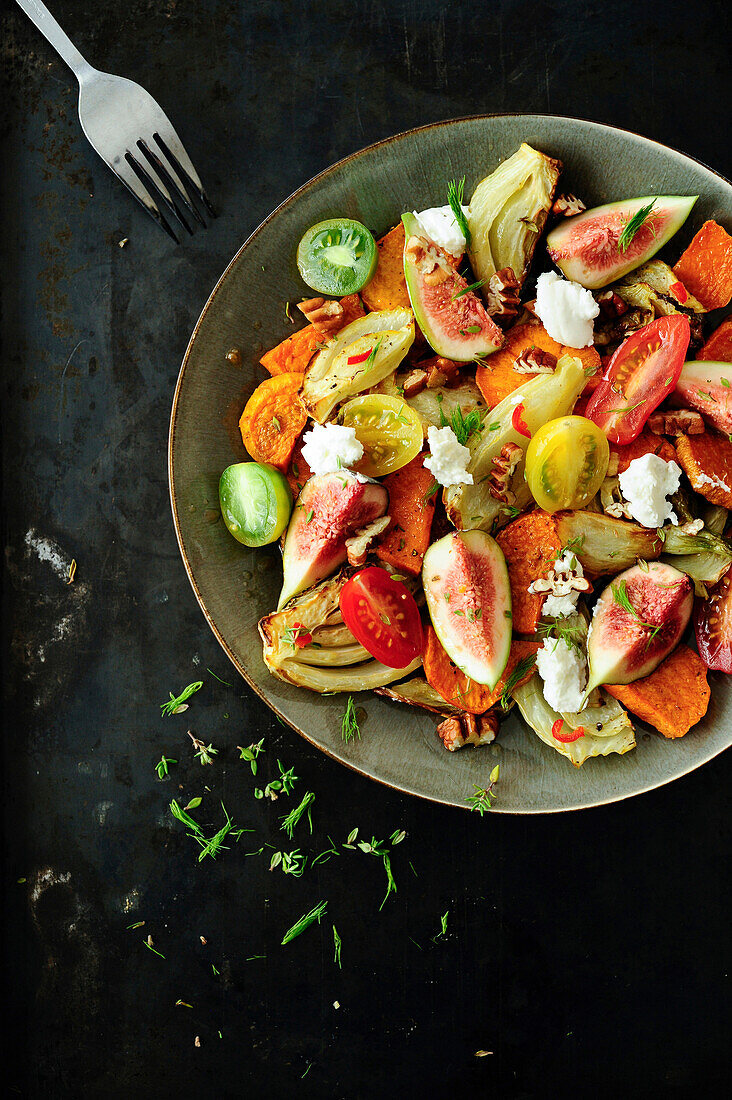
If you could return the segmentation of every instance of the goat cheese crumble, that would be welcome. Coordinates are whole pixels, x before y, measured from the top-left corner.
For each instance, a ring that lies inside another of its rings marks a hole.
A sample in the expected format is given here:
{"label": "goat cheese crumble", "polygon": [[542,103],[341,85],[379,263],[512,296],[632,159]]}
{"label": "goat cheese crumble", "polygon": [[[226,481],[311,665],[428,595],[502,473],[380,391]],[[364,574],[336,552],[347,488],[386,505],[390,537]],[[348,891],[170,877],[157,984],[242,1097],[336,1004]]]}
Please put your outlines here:
{"label": "goat cheese crumble", "polygon": [[628,505],[628,510],[636,521],[647,528],[659,528],[668,520],[673,524],[678,524],[671,502],[665,498],[678,490],[680,482],[681,469],[675,461],[666,461],[656,454],[648,453],[631,461],[627,469],[619,475],[619,486],[622,494]]}
{"label": "goat cheese crumble", "polygon": [[574,348],[582,348],[593,344],[593,319],[599,315],[600,309],[590,292],[579,284],[565,279],[554,272],[546,272],[539,276],[536,286],[536,300],[535,311],[550,337],[562,344]]}
{"label": "goat cheese crumble", "polygon": [[579,652],[576,647],[567,645],[562,639],[546,638],[536,655],[537,669],[543,681],[543,695],[550,707],[560,713],[577,713],[581,708],[587,679],[584,655]]}
{"label": "goat cheese crumble", "polygon": [[363,447],[356,437],[356,433],[353,427],[329,423],[322,425],[315,423],[310,431],[306,432],[303,437],[302,456],[314,475],[325,474],[349,468],[361,459],[364,453]]}
{"label": "goat cheese crumble", "polygon": [[[438,208],[431,208],[420,213],[414,211],[414,215],[426,236],[454,257],[460,257],[465,251],[468,244],[450,205]],[[468,207],[462,206],[463,211],[467,217]]]}
{"label": "goat cheese crumble", "polygon": [[467,464],[471,456],[468,448],[460,444],[452,428],[448,426],[440,428],[431,425],[428,429],[428,444],[431,452],[424,460],[424,465],[433,475],[439,484],[446,486],[461,484],[473,484],[473,475],[467,472]]}

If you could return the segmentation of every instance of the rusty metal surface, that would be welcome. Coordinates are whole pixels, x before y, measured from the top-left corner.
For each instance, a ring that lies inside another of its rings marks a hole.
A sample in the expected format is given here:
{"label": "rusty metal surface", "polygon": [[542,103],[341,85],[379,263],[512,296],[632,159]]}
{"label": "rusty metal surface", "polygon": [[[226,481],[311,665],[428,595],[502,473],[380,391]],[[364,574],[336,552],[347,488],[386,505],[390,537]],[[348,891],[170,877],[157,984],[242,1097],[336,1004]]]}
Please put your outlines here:
{"label": "rusty metal surface", "polygon": [[[2,9],[2,284],[4,623],[4,891],[6,990],[11,1007],[4,1078],[14,1095],[167,1097],[189,1089],[207,1097],[269,1096],[390,1097],[411,1090],[437,1097],[461,1088],[540,1098],[562,1090],[716,1094],[730,1071],[724,1006],[729,880],[722,868],[731,764],[727,756],[670,787],[624,805],[547,820],[478,819],[407,799],[348,773],[285,731],[244,687],[219,684],[205,670],[232,678],[193,598],[176,547],[167,499],[165,446],[172,389],[186,340],[210,288],[240,242],[292,188],[332,161],[382,136],[423,122],[481,111],[538,110],[592,117],[649,134],[730,173],[729,139],[720,111],[730,92],[724,3],[640,5],[507,2],[444,5],[433,0],[321,2],[170,0],[51,1],[52,9],[91,63],[140,81],[169,112],[222,216],[176,249],[131,201],[82,139],[71,76],[12,2]],[[211,822],[222,797],[238,824],[255,829],[239,843],[247,852],[278,840],[280,805],[253,799],[253,779],[234,748],[266,737],[261,775],[270,777],[278,755],[316,795],[314,851],[358,825],[367,837],[409,832],[393,859],[399,893],[379,912],[384,882],[380,860],[348,852],[295,880],[268,871],[267,853],[246,859],[238,848],[198,865],[195,846],[167,816],[168,800],[210,790]],[[330,919],[284,949],[282,931],[323,897],[343,939],[343,971],[334,966]],[[186,715],[162,721],[158,703],[201,674],[207,684]],[[189,726],[221,750],[213,767],[202,769],[186,744]],[[162,751],[181,761],[162,784],[153,771]],[[448,909],[448,935],[433,942]],[[71,559],[78,562],[74,583],[65,584]],[[148,932],[165,960],[145,949]]]}

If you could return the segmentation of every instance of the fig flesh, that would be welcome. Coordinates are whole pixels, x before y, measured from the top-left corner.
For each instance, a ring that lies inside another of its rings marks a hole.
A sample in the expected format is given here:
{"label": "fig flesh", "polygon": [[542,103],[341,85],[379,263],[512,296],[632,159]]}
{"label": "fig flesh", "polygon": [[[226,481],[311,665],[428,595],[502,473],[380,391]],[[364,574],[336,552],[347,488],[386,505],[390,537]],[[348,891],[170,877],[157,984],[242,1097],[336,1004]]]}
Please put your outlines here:
{"label": "fig flesh", "polygon": [[627,684],[649,675],[676,646],[688,625],[693,606],[694,586],[688,575],[663,562],[651,562],[641,567],[636,565],[622,573],[605,589],[595,607],[587,645],[589,668],[589,679],[586,697],[594,687],[604,684]]}
{"label": "fig flesh", "polygon": [[283,584],[278,605],[278,611],[294,596],[316,584],[339,568],[347,558],[346,540],[387,512],[388,493],[384,486],[345,471],[313,476],[307,481],[295,505],[285,538],[283,553]]}
{"label": "fig flesh", "polygon": [[674,391],[673,401],[686,408],[690,408],[700,412],[707,422],[729,436],[732,432],[732,363],[699,360],[684,363]]}
{"label": "fig flesh", "polygon": [[422,580],[431,620],[440,642],[450,658],[464,674],[477,683],[487,685],[492,691],[500,679],[509,657],[512,633],[510,584],[505,559],[499,546],[491,536],[480,529],[450,533],[430,546],[424,557]]}
{"label": "fig flesh", "polygon": [[[593,208],[564,221],[547,235],[547,249],[550,256],[566,277],[590,289],[600,288],[625,275],[651,258],[676,233],[688,216],[698,196],[652,196],[626,200]],[[624,230],[634,216],[652,202],[652,208],[625,248],[621,239]]]}

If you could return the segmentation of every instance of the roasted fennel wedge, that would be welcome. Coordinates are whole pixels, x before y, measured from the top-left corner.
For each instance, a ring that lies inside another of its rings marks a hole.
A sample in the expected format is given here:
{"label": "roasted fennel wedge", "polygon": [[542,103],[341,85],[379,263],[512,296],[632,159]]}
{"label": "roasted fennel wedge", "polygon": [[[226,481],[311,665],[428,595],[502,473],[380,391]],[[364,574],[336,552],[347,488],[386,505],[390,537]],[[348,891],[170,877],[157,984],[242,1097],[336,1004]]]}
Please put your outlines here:
{"label": "roasted fennel wedge", "polygon": [[[603,689],[599,690],[599,705],[586,707],[581,713],[557,713],[549,705],[543,696],[541,679],[537,673],[527,683],[513,690],[513,696],[524,719],[544,743],[569,759],[574,766],[579,767],[590,757],[608,755],[612,753],[623,754],[634,748],[636,743],[633,726],[627,713],[618,702]],[[559,742],[552,734],[552,726],[561,718],[566,726],[574,730],[583,727],[585,735],[570,743]]]}
{"label": "roasted fennel wedge", "polygon": [[443,497],[448,514],[454,525],[461,530],[477,529],[490,530],[506,524],[514,513],[491,495],[488,478],[493,468],[493,462],[507,442],[517,444],[524,453],[514,472],[510,489],[514,496],[511,507],[522,511],[530,502],[531,494],[524,476],[526,449],[530,439],[516,429],[513,424],[516,407],[522,406],[521,419],[532,436],[546,422],[571,412],[575,402],[585,384],[584,370],[580,360],[564,354],[559,359],[554,373],[537,375],[515,390],[494,407],[485,419],[482,432],[471,435],[466,444],[472,453],[467,468],[473,476],[474,484],[445,488]]}
{"label": "roasted fennel wedge", "polygon": [[353,570],[345,569],[314,588],[290,601],[286,607],[263,618],[258,625],[263,642],[263,659],[271,673],[282,680],[318,693],[363,691],[385,686],[415,671],[421,665],[421,657],[402,669],[390,668],[373,659],[365,648],[358,643],[342,622],[339,606],[340,591]]}

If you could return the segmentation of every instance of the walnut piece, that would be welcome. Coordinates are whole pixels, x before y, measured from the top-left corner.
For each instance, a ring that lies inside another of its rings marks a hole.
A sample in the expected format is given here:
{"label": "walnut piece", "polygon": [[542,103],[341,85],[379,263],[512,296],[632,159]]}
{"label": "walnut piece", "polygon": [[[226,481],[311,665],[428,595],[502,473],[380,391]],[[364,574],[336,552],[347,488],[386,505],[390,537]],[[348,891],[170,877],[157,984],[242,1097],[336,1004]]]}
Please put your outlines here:
{"label": "walnut piece", "polygon": [[411,398],[424,390],[427,385],[428,379],[428,375],[426,370],[420,368],[416,368],[409,373],[404,381],[402,389],[404,398]]}
{"label": "walnut piece", "polygon": [[327,300],[322,297],[316,297],[298,303],[298,308],[319,333],[325,336],[329,335],[341,327],[344,310],[343,305],[337,300]]}
{"label": "walnut piece", "polygon": [[517,316],[519,306],[519,285],[512,268],[508,267],[495,273],[483,287],[483,292],[486,303],[486,311],[491,317],[507,319]]}
{"label": "walnut piece", "polygon": [[447,750],[453,752],[463,748],[466,744],[481,745],[489,744],[495,740],[499,724],[498,716],[491,710],[482,715],[474,715],[467,712],[458,716],[454,716],[446,719],[437,726],[437,733]]}
{"label": "walnut piece", "polygon": [[585,204],[578,198],[570,193],[566,193],[559,196],[555,201],[552,207],[552,213],[557,216],[571,217],[583,212],[586,208]]}
{"label": "walnut piece", "polygon": [[546,374],[553,373],[557,363],[557,357],[537,347],[534,347],[523,352],[516,360],[513,365],[513,370],[521,374],[537,373]]}
{"label": "walnut piece", "polygon": [[706,429],[702,415],[697,411],[686,409],[676,409],[653,413],[648,421],[648,429],[655,434],[662,435],[695,435],[704,433]]}
{"label": "walnut piece", "polygon": [[345,542],[348,561],[351,566],[359,567],[364,565],[370,548],[379,535],[387,528],[390,522],[390,517],[386,515],[375,520],[370,524],[359,530]]}
{"label": "walnut piece", "polygon": [[434,286],[444,282],[454,273],[447,255],[441,248],[425,238],[417,235],[411,235],[408,240],[405,249],[405,258],[411,262],[422,276],[426,285]]}
{"label": "walnut piece", "polygon": [[493,458],[491,471],[487,477],[489,492],[493,498],[511,506],[515,500],[515,495],[509,488],[513,475],[524,454],[522,448],[513,442],[508,442],[502,448],[499,456]]}

